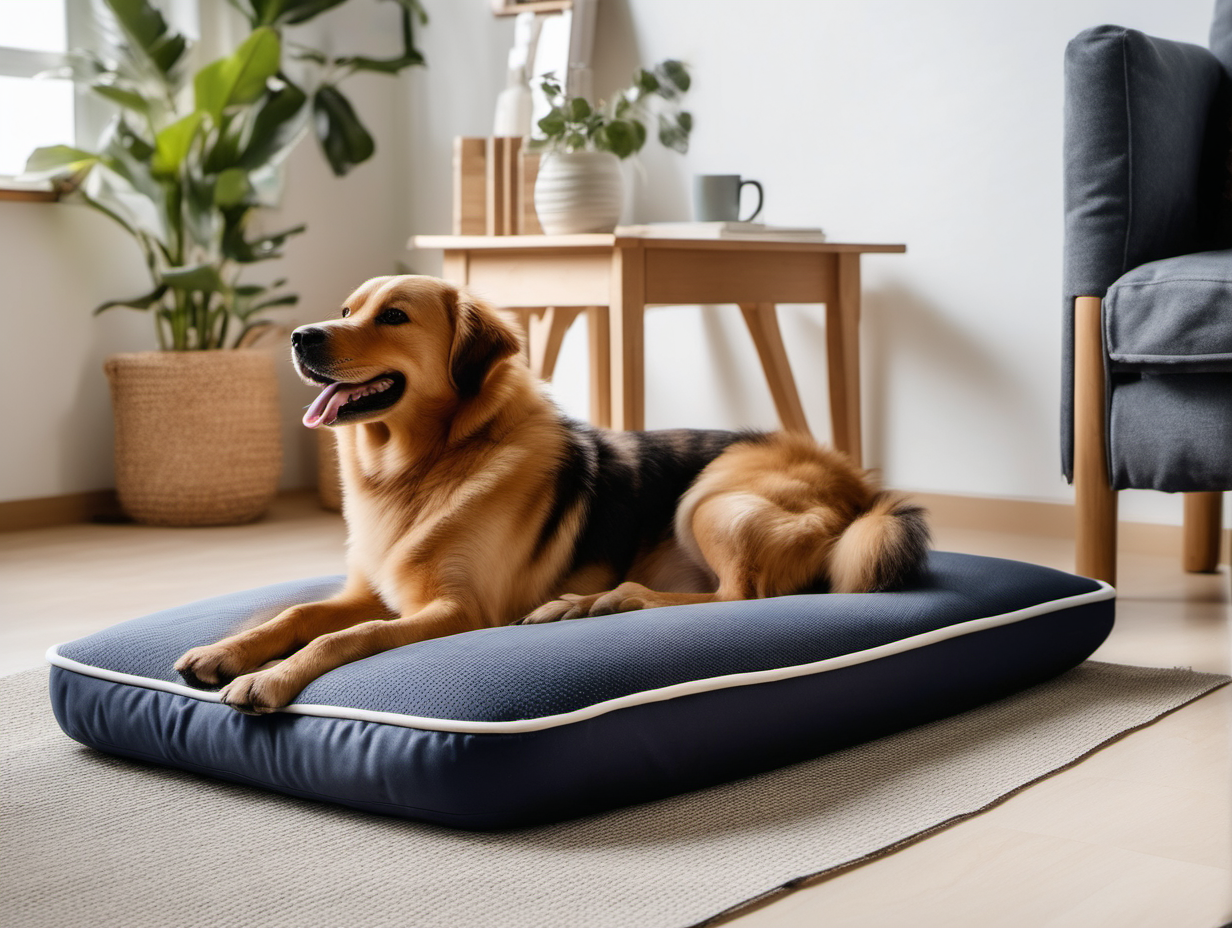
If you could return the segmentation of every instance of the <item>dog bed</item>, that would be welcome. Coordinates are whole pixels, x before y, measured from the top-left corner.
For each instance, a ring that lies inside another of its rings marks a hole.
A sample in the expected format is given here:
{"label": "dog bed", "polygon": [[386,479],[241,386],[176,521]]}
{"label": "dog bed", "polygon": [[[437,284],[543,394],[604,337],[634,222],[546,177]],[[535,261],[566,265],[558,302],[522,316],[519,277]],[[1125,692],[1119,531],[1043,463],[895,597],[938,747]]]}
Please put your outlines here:
{"label": "dog bed", "polygon": [[215,694],[184,685],[171,666],[182,652],[274,615],[288,605],[327,596],[341,584],[339,576],[289,582],[197,602],[130,621],[50,650],[52,704],[66,734],[101,751],[371,811],[478,829],[548,822],[709,785],[803,759],[971,708],[1058,675],[1088,657],[1113,627],[1114,590],[1103,583],[1027,563],[934,551],[925,577],[915,588],[896,593],[801,595],[754,601],[674,607],[548,624],[478,630],[395,649],[339,668],[312,682],[287,709],[261,717],[244,716],[219,703]]}

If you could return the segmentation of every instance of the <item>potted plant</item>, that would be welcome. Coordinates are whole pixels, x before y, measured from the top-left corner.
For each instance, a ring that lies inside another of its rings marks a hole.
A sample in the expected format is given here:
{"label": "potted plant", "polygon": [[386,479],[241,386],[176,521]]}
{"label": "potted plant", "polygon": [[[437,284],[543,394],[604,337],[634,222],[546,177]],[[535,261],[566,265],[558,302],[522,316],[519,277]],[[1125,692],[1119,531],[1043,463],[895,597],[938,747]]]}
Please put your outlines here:
{"label": "potted plant", "polygon": [[236,523],[260,517],[276,492],[282,462],[274,356],[249,348],[273,324],[270,311],[296,303],[296,295],[278,292],[285,280],[263,283],[240,279],[251,264],[280,257],[286,240],[305,230],[302,225],[269,234],[254,234],[251,220],[278,188],[285,158],[312,128],[333,172],[340,176],[372,155],[376,145],[337,84],[358,70],[392,74],[424,60],[414,46],[413,24],[426,21],[418,0],[399,0],[404,52],[395,58],[335,57],[283,40],[283,28],[305,22],[347,0],[231,0],[249,21],[251,32],[232,52],[188,74],[185,65],[189,44],[148,0],[105,0],[123,36],[113,56],[74,52],[73,78],[119,107],[95,151],[63,145],[37,149],[28,160],[27,176],[51,179],[65,199],[91,207],[118,223],[141,247],[152,289],[140,296],[105,302],[95,314],[120,305],[150,313],[160,351],[114,355],[106,361],[115,417],[117,493],[126,512],[136,520],[156,524],[194,525]]}
{"label": "potted plant", "polygon": [[639,69],[629,87],[619,92],[610,103],[595,105],[584,98],[567,96],[557,78],[548,74],[540,84],[552,108],[537,124],[542,135],[532,140],[533,147],[545,152],[535,185],[535,205],[540,224],[548,235],[612,231],[618,222],[623,202],[623,180],[618,162],[642,150],[649,134],[645,123],[654,115],[658,122],[658,138],[667,148],[686,153],[693,122],[691,114],[680,109],[681,100],[691,83],[686,66],[677,60],[666,60],[650,71]]}

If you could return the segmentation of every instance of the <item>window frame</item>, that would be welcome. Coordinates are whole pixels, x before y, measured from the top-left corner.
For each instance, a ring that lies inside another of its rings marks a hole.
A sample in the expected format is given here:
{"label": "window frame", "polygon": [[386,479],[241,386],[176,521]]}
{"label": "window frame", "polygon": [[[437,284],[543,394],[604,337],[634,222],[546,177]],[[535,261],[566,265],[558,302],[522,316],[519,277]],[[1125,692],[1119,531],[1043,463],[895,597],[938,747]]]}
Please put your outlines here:
{"label": "window frame", "polygon": [[[6,46],[0,46],[0,76],[32,79],[41,73],[66,67],[69,63],[68,53]],[[84,141],[92,144],[101,134],[108,115],[82,86],[74,84],[73,101],[74,139],[64,140],[66,144],[80,145]],[[67,50],[100,46],[100,35],[94,17],[91,0],[60,0],[65,8]],[[26,183],[11,175],[0,174],[0,200],[35,202],[55,202],[60,195],[47,183]]]}

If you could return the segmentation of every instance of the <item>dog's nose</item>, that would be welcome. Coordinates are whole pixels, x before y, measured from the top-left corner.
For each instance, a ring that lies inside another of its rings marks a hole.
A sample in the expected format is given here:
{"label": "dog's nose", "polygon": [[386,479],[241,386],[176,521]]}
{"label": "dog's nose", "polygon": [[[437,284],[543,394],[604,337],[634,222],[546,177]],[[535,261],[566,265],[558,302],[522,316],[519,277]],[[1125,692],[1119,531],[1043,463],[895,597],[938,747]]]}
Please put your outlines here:
{"label": "dog's nose", "polygon": [[293,347],[297,350],[306,350],[322,344],[326,340],[327,332],[322,328],[311,326],[303,326],[292,331],[291,339]]}

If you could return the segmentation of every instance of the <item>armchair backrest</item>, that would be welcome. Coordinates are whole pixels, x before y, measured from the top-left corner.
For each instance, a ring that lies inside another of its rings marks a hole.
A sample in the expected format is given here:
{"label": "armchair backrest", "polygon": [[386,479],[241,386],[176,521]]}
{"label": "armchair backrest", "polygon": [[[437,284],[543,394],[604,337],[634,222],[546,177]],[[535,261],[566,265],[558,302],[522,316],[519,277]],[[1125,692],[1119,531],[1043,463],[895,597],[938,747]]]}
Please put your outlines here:
{"label": "armchair backrest", "polygon": [[1194,252],[1232,246],[1229,222],[1230,95],[1232,68],[1232,0],[1216,0],[1210,50],[1195,45],[1151,37],[1137,30],[1108,25],[1085,30],[1068,43],[1065,56],[1064,150],[1065,216],[1061,438],[1063,471],[1068,479],[1073,474],[1073,347],[1074,297],[1104,296],[1109,286],[1128,270],[1150,261]]}
{"label": "armchair backrest", "polygon": [[1136,30],[1101,25],[1078,34],[1066,48],[1064,164],[1065,174],[1065,284],[1067,296],[1100,296],[1126,271],[1146,262],[1218,246],[1214,230],[1226,187],[1223,178],[1227,152],[1219,147],[1226,136],[1227,111],[1223,104],[1228,79],[1215,55],[1200,46],[1150,37]]}

